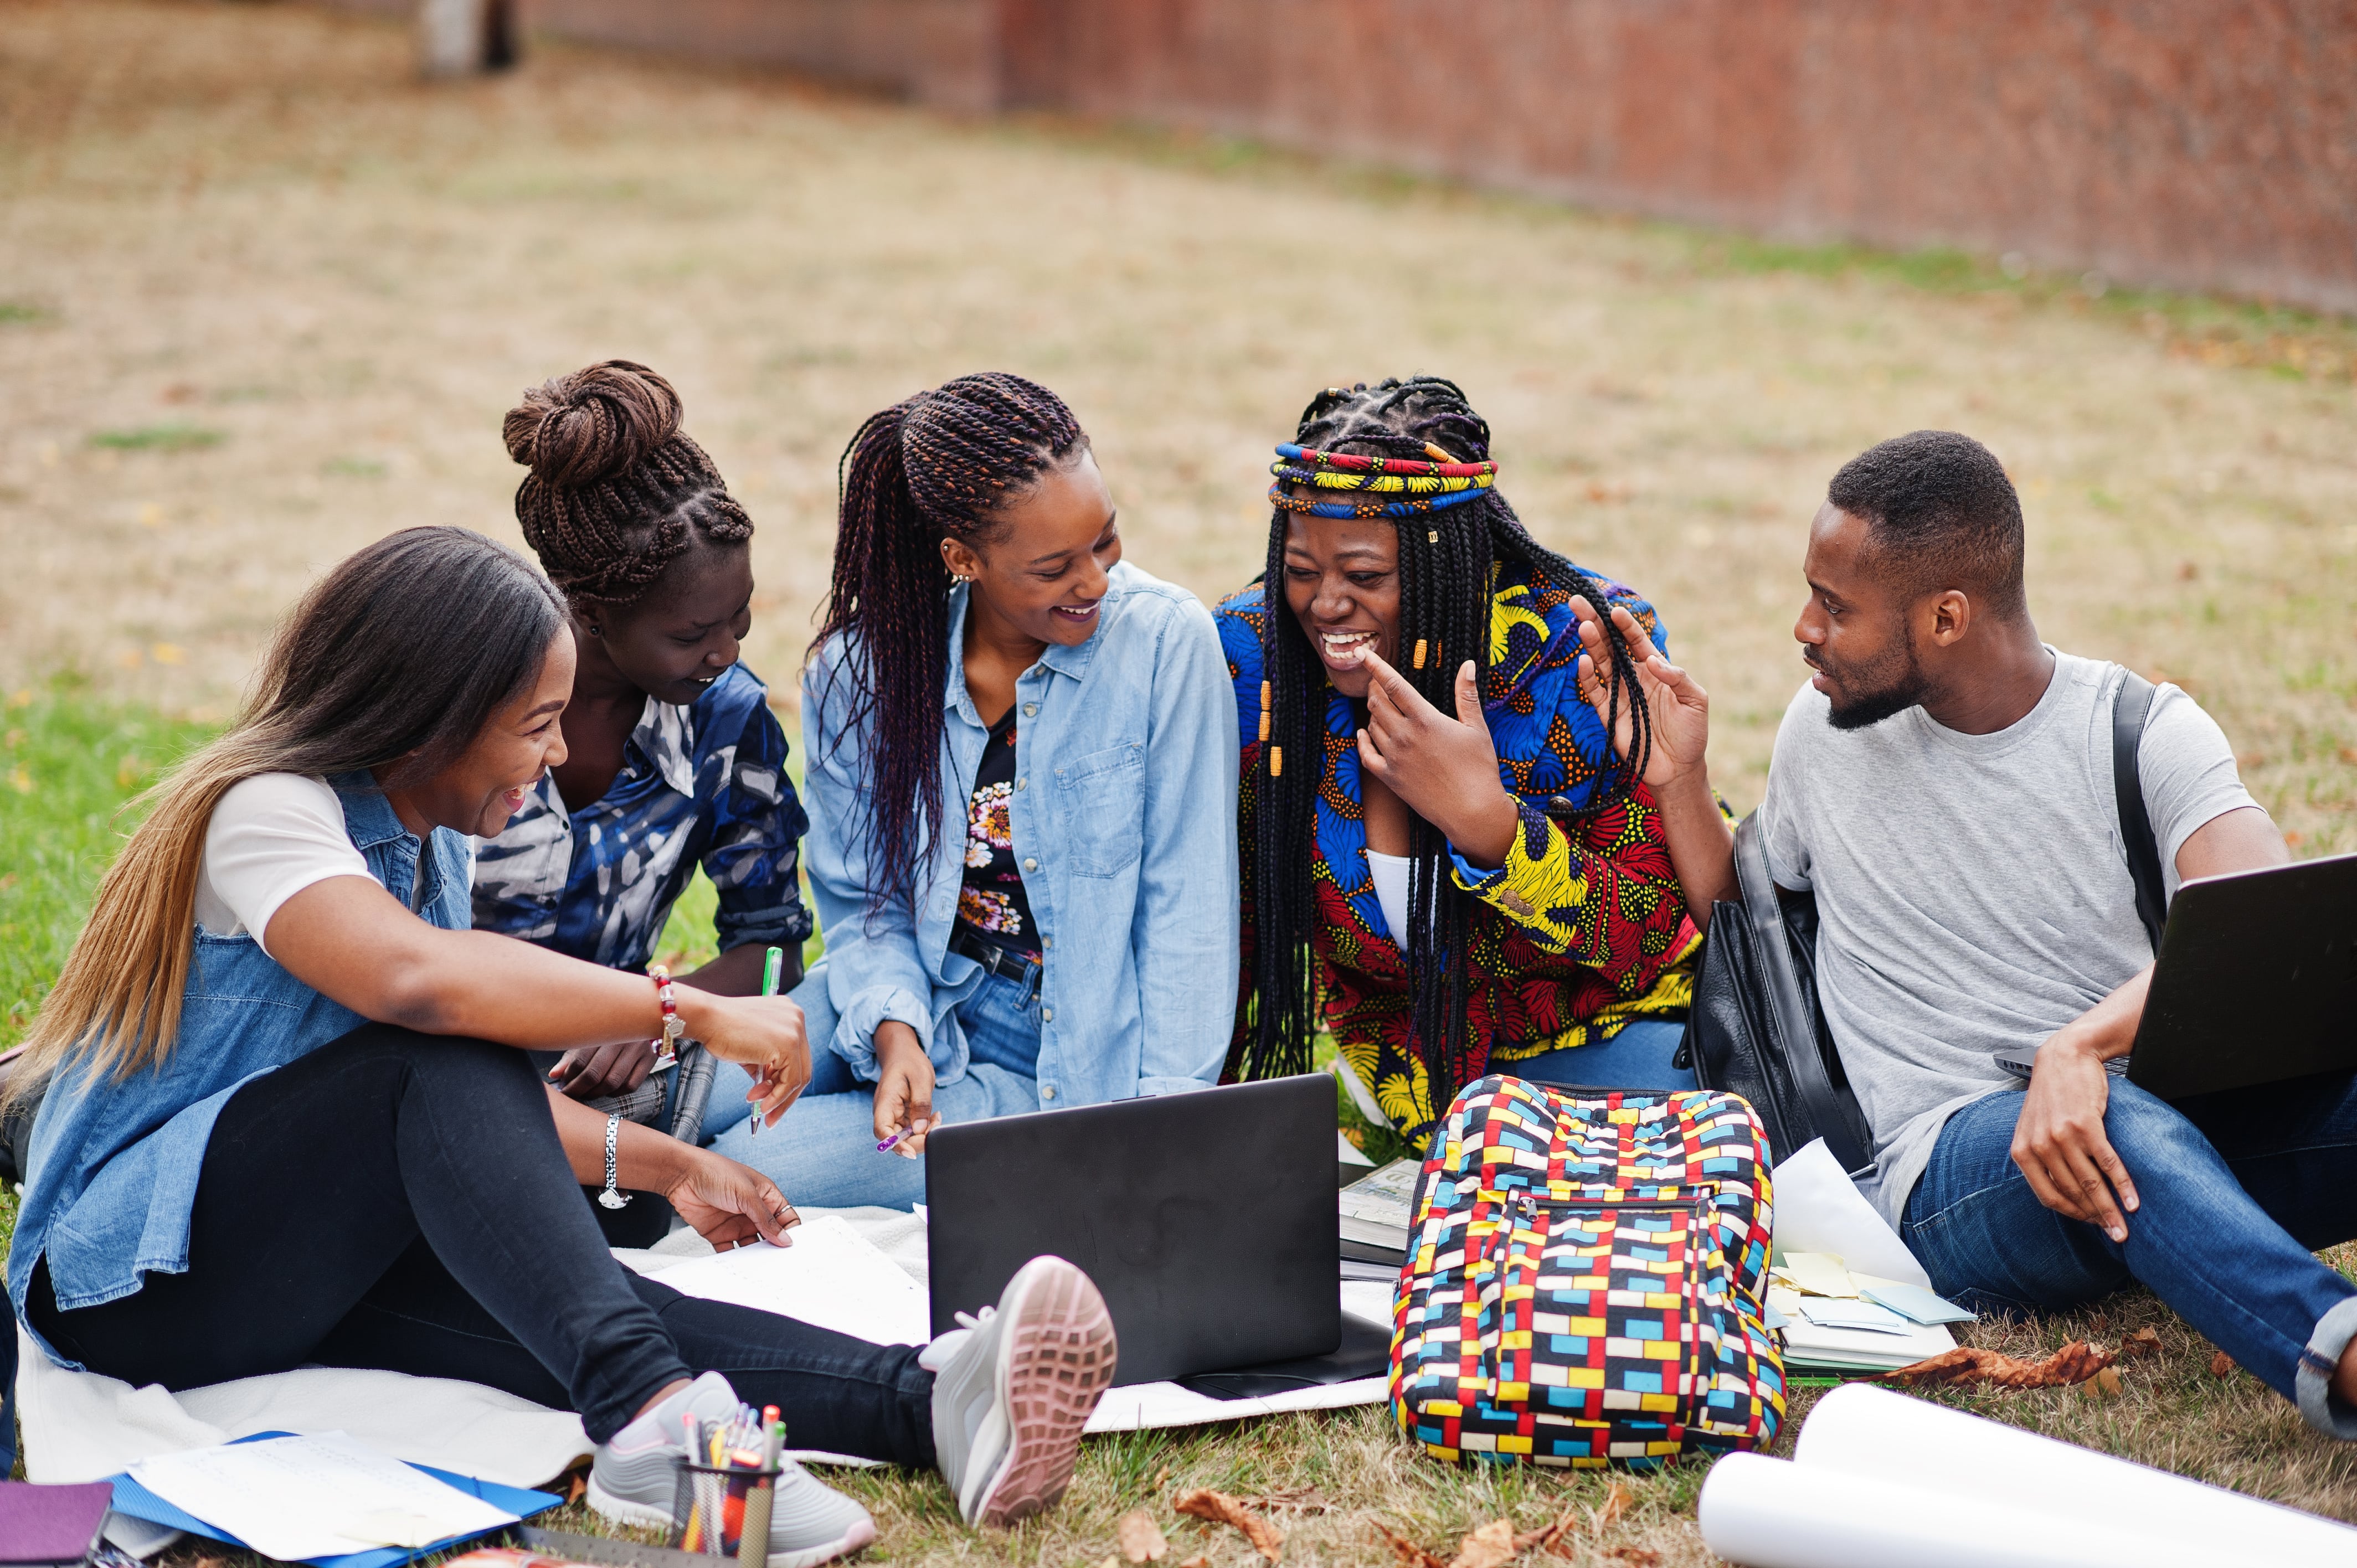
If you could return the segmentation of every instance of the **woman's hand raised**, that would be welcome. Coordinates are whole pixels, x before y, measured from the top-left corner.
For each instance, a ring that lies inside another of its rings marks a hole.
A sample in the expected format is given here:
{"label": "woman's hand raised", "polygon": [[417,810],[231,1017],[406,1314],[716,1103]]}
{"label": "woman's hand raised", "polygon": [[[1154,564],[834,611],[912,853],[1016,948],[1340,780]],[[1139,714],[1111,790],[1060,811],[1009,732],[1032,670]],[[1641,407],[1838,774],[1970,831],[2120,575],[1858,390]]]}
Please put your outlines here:
{"label": "woman's hand raised", "polygon": [[1370,648],[1361,658],[1372,676],[1366,701],[1367,723],[1356,737],[1361,766],[1424,820],[1438,829],[1469,862],[1492,870],[1502,864],[1520,823],[1519,810],[1501,780],[1496,752],[1481,706],[1475,667],[1469,660],[1458,670],[1453,715],[1441,713]]}
{"label": "woman's hand raised", "polygon": [[1603,721],[1618,725],[1611,740],[1616,755],[1626,757],[1634,741],[1630,693],[1624,688],[1618,715],[1612,714],[1608,636],[1617,634],[1636,670],[1636,693],[1650,709],[1652,740],[1643,781],[1656,790],[1703,768],[1708,727],[1708,695],[1685,671],[1666,660],[1625,607],[1612,607],[1612,630],[1608,632],[1593,606],[1583,596],[1574,596],[1570,605],[1577,619],[1582,649],[1577,672],[1581,693]]}
{"label": "woman's hand raised", "polygon": [[724,996],[683,987],[675,994],[686,1035],[702,1042],[716,1057],[742,1064],[753,1071],[761,1092],[754,1101],[754,1114],[771,1125],[792,1103],[811,1079],[812,1065],[804,1015],[799,1005],[784,996]]}

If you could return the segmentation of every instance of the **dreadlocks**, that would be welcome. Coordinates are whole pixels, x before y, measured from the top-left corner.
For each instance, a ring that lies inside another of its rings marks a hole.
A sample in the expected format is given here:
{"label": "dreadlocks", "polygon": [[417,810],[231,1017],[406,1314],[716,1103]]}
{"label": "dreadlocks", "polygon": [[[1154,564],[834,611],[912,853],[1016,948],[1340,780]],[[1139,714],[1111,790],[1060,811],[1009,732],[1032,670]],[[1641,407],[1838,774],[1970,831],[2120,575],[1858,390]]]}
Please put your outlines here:
{"label": "dreadlocks", "polygon": [[504,418],[502,435],[512,459],[532,468],[515,494],[515,510],[523,533],[553,583],[572,600],[620,607],[639,600],[697,535],[711,544],[736,545],[749,540],[753,525],[701,446],[681,430],[682,402],[667,380],[641,364],[618,360],[600,362],[528,390]]}
{"label": "dreadlocks", "polygon": [[[1489,428],[1453,382],[1434,376],[1322,392],[1304,411],[1294,443],[1279,454],[1296,464],[1335,454],[1411,460],[1400,467],[1426,478],[1392,481],[1357,507],[1357,515],[1389,517],[1398,532],[1400,675],[1442,713],[1453,713],[1455,669],[1469,658],[1482,678],[1490,671],[1492,577],[1500,562],[1520,563],[1602,607],[1607,596],[1593,577],[1534,541],[1491,481]],[[1261,766],[1245,786],[1256,800],[1256,841],[1241,845],[1257,937],[1234,1075],[1251,1079],[1308,1070],[1317,1023],[1315,812],[1327,759],[1329,689],[1321,664],[1283,596],[1285,552],[1291,512],[1309,507],[1281,492],[1287,468],[1281,463],[1264,575],[1264,739]],[[1407,958],[1412,987],[1410,1051],[1424,1061],[1437,1109],[1467,1079],[1468,923],[1476,900],[1454,884],[1443,835],[1419,818],[1412,828]],[[1617,638],[1609,638],[1610,736],[1624,705],[1633,717],[1633,746],[1595,782],[1579,814],[1599,811],[1643,776],[1651,734],[1633,665]],[[1359,488],[1318,490],[1318,501],[1353,502]],[[1429,499],[1398,499],[1423,489]],[[1382,464],[1351,467],[1382,474]]]}
{"label": "dreadlocks", "polygon": [[939,550],[942,538],[985,542],[996,532],[998,509],[1027,493],[1045,473],[1076,460],[1087,439],[1068,407],[1049,390],[1010,373],[982,373],[959,378],[875,414],[855,435],[839,464],[840,514],[831,586],[811,654],[842,633],[845,653],[834,673],[846,676],[849,706],[837,737],[871,725],[865,822],[854,829],[866,843],[872,909],[908,897],[913,887],[918,843],[937,842],[942,821],[941,763],[951,578]]}

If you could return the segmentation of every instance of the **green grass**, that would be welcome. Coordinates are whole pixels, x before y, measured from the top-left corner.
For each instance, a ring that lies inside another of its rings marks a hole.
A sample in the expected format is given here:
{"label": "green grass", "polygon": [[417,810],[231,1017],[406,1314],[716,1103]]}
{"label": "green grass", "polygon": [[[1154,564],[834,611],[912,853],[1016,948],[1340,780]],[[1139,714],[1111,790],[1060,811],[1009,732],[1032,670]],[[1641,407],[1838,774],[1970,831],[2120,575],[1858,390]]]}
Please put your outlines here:
{"label": "green grass", "polygon": [[102,449],[180,452],[217,446],[227,439],[226,432],[179,421],[124,429],[103,430],[92,433],[88,439],[90,446]]}
{"label": "green grass", "polygon": [[143,707],[91,701],[70,680],[41,690],[21,689],[0,702],[0,1049],[16,1044],[67,955],[99,875],[135,822],[124,808],[156,775],[210,736],[210,726],[168,719]]}

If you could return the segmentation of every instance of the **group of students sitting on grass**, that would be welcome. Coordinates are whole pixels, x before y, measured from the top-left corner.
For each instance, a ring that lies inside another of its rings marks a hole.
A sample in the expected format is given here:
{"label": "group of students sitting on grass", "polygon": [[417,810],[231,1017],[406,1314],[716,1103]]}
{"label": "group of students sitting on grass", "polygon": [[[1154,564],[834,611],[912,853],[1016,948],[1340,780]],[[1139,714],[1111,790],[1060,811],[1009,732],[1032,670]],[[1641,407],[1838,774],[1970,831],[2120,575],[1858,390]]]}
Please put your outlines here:
{"label": "group of students sitting on grass", "polygon": [[[457,527],[397,532],[337,565],[288,618],[237,725],[175,773],[107,875],[9,1092],[46,1084],[8,1273],[16,1315],[57,1362],[176,1390],[319,1362],[471,1380],[579,1412],[596,1447],[589,1501],[626,1521],[667,1518],[681,1415],[779,1404],[799,1445],[942,1469],[968,1520],[1007,1521],[1055,1502],[1114,1357],[1103,1300],[1070,1263],[1038,1260],[979,1322],[920,1348],[880,1348],[766,1313],[684,1296],[617,1264],[582,1188],[656,1194],[718,1248],[783,1239],[793,1206],[920,1202],[931,1127],[1306,1070],[1321,1027],[1370,1103],[1418,1146],[1460,1087],[1490,1072],[1619,1090],[1693,1088],[1680,1029],[1714,904],[1734,887],[1730,826],[1706,768],[1708,703],[1644,598],[1537,543],[1501,493],[1488,426],[1454,383],[1427,376],[1321,392],[1277,450],[1265,572],[1211,610],[1125,560],[1112,490],[1074,414],[1049,390],[1010,374],[967,375],[875,414],[845,452],[832,582],[802,677],[802,790],[763,682],[737,661],[755,601],[747,516],[651,370],[613,360],[547,382],[506,416],[520,522],[541,564]],[[2300,1101],[2259,1089],[2169,1106],[2104,1071],[2133,1038],[2152,961],[2113,809],[2109,712],[2121,669],[2043,645],[2024,599],[2022,512],[2003,467],[1967,436],[1927,430],[1883,443],[1840,469],[1811,526],[1797,637],[1813,674],[1783,714],[1760,817],[1776,882],[1817,896],[1819,993],[1878,1145],[1869,1195],[1947,1295],[1997,1311],[2063,1308],[2138,1279],[2330,1434],[2357,1437],[2357,1290],[2310,1251],[2357,1234],[2357,1084]],[[2169,885],[2287,858],[2217,725],[2179,690],[2162,687],[2138,758]],[[859,1507],[797,1471],[779,1498],[775,1565],[801,1568],[873,1537]],[[721,1062],[711,1113],[687,1143],[630,1113],[678,1036]],[[718,958],[676,980],[646,966],[697,866],[716,887]],[[826,943],[802,975],[805,875]],[[2026,1087],[1989,1053],[2044,1042]],[[769,948],[786,950],[791,996],[760,995]]]}

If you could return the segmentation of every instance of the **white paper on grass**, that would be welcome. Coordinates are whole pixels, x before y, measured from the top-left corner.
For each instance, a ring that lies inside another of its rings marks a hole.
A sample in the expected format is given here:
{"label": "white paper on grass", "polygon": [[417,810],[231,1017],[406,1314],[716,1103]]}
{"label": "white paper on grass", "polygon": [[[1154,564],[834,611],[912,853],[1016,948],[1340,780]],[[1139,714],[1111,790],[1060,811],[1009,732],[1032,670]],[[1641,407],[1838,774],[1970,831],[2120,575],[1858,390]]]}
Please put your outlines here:
{"label": "white paper on grass", "polygon": [[129,1475],[154,1494],[242,1541],[264,1556],[291,1561],[351,1553],[391,1545],[417,1547],[452,1537],[481,1533],[515,1521],[517,1517],[335,1432],[224,1445],[143,1459],[130,1467]]}
{"label": "white paper on grass", "polygon": [[1880,1214],[1867,1202],[1820,1139],[1792,1155],[1771,1171],[1774,1242],[1779,1251],[1828,1253],[1839,1256],[1850,1271],[1866,1273],[1932,1289],[1930,1278]]}
{"label": "white paper on grass", "polygon": [[930,1304],[925,1290],[839,1215],[807,1219],[791,1230],[791,1245],[780,1248],[762,1242],[672,1265],[659,1274],[662,1283],[689,1295],[726,1302],[787,1316],[879,1345],[922,1345],[930,1339]]}
{"label": "white paper on grass", "polygon": [[2018,1497],[1981,1495],[1970,1502],[1913,1486],[1740,1452],[1717,1460],[1706,1478],[1696,1508],[1703,1541],[1718,1557],[1753,1568],[2217,1568],[2219,1563],[2258,1560],[2189,1553],[2094,1514],[2061,1518],[2020,1508]]}
{"label": "white paper on grass", "polygon": [[[2265,1563],[2276,1568],[2357,1563],[2357,1530],[1890,1391],[1847,1384],[1817,1402],[1795,1445],[1795,1463],[1803,1470],[1908,1484],[1943,1494],[1948,1514],[1970,1513],[1997,1497],[2011,1507],[2052,1520],[2087,1519],[2191,1552],[2187,1562]],[[2147,1546],[2146,1564],[2178,1559],[2155,1556]]]}

